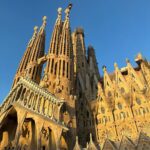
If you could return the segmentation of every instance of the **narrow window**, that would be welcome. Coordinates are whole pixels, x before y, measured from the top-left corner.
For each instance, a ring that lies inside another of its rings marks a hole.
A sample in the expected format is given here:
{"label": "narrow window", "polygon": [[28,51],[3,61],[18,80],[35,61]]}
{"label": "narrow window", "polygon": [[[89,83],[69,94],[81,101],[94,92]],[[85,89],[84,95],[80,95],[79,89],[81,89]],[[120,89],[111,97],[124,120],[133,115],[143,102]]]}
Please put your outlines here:
{"label": "narrow window", "polygon": [[63,61],[63,77],[65,73],[65,61]]}
{"label": "narrow window", "polygon": [[54,59],[52,59],[51,71],[52,74],[53,71],[54,63]]}
{"label": "narrow window", "polygon": [[68,73],[69,69],[69,66],[67,61],[67,79],[68,77],[69,71]]}
{"label": "narrow window", "polygon": [[61,64],[61,59],[59,62],[59,74],[60,76]]}
{"label": "narrow window", "polygon": [[56,75],[57,69],[57,62],[55,65],[55,70],[54,74]]}

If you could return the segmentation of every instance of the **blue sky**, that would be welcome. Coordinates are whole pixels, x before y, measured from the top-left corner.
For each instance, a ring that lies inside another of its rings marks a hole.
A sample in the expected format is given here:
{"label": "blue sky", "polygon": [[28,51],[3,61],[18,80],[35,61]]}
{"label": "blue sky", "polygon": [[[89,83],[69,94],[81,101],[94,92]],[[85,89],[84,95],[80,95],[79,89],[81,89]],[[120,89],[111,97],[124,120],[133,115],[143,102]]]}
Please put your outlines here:
{"label": "blue sky", "polygon": [[73,8],[71,14],[71,21],[72,31],[77,27],[83,27],[85,32],[85,36],[86,46],[93,45],[95,49],[99,66],[100,72],[102,72],[102,66],[105,65],[107,66],[109,72],[113,71],[114,67],[113,66],[114,62],[118,63],[119,67],[122,67],[126,65],[125,61],[126,57],[130,59],[133,65],[135,65],[134,58],[139,51],[150,61],[150,0],[71,0],[73,1],[64,0],[0,0],[0,57],[0,101],[2,101],[9,91],[17,68],[25,49],[28,42],[33,32],[33,27],[36,25],[40,26],[42,23],[42,18],[45,14],[48,18],[47,28],[46,47],[46,52],[48,49],[51,35],[57,14],[57,8],[61,6],[64,10],[68,4],[68,3],[73,2]]}

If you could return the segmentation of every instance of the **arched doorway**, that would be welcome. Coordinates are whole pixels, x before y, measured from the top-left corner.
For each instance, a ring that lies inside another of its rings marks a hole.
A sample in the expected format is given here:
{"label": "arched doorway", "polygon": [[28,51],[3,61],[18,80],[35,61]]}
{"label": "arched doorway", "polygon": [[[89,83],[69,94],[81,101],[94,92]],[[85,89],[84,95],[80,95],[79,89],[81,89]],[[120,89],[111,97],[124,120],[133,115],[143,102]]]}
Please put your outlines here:
{"label": "arched doorway", "polygon": [[0,144],[1,142],[0,146],[1,150],[4,146],[5,147],[13,146],[13,143],[15,139],[16,130],[18,125],[17,117],[17,113],[15,109],[13,108],[12,108],[4,119],[2,120],[0,130]]}

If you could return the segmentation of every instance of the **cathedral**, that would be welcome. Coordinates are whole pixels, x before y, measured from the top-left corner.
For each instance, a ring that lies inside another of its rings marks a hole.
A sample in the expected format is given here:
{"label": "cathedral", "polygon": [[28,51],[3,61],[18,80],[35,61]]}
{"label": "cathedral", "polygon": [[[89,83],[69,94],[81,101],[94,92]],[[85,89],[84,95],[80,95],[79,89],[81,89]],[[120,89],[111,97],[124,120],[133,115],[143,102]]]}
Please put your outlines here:
{"label": "cathedral", "polygon": [[58,8],[58,14],[51,37],[49,49],[47,54],[45,54],[45,47],[46,29],[47,19],[44,15],[43,22],[40,28],[35,25],[33,34],[27,45],[25,52],[21,60],[15,75],[11,90],[3,101],[0,107],[0,150],[150,150],[150,63],[140,53],[136,56],[135,61],[137,65],[134,68],[128,59],[126,61],[126,66],[122,68],[118,67],[117,63],[114,63],[114,71],[108,74],[106,66],[103,66],[103,76],[100,75],[94,48],[90,46],[86,49],[84,38],[84,30],[81,28],[76,28],[72,33],[70,25],[70,15],[72,4],[69,4],[65,11],[65,18],[62,20],[62,8]]}

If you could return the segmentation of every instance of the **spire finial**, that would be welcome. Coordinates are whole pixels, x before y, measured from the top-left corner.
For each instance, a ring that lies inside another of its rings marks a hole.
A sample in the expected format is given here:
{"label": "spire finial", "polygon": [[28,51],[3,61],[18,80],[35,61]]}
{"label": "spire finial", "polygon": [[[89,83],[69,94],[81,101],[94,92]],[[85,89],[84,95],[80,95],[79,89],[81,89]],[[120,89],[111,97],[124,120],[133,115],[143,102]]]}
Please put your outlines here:
{"label": "spire finial", "polygon": [[76,141],[78,144],[78,136],[76,136]]}
{"label": "spire finial", "polygon": [[130,61],[127,57],[126,59],[126,63],[130,63]]}
{"label": "spire finial", "polygon": [[40,32],[40,34],[44,33],[45,28],[47,23],[47,17],[45,16],[44,15],[42,21],[43,19],[43,23],[41,27],[40,28],[39,34]]}
{"label": "spire finial", "polygon": [[36,26],[34,27],[34,31],[33,35],[28,44],[29,47],[30,45],[35,38],[36,38],[38,31],[38,26]]}
{"label": "spire finial", "polygon": [[114,64],[115,69],[116,68],[118,68],[118,66],[116,62]]}
{"label": "spire finial", "polygon": [[61,18],[62,12],[62,8],[60,6],[57,11],[58,11],[58,18]]}
{"label": "spire finial", "polygon": [[105,72],[107,69],[108,68],[104,65],[101,67],[103,68],[103,72]]}
{"label": "spire finial", "polygon": [[43,16],[43,25],[42,25],[45,29],[45,27],[47,23],[47,16]]}
{"label": "spire finial", "polygon": [[66,9],[65,11],[66,17],[66,19],[69,19],[69,16],[72,6],[71,2]]}
{"label": "spire finial", "polygon": [[92,135],[92,133],[90,133],[90,142],[93,142]]}
{"label": "spire finial", "polygon": [[36,26],[35,25],[34,30],[33,38],[35,38],[36,34],[37,36],[38,30],[38,26]]}
{"label": "spire finial", "polygon": [[143,60],[143,57],[141,53],[138,53],[135,59],[136,62]]}

